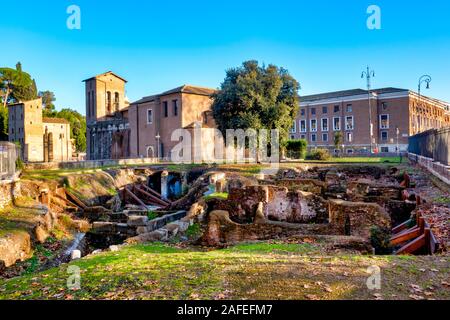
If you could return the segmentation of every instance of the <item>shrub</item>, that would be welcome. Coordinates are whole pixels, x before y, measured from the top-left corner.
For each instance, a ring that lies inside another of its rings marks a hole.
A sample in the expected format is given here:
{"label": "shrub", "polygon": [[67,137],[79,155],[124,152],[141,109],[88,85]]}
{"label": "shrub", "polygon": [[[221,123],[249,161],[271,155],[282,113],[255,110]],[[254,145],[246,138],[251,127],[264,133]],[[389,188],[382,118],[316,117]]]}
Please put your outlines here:
{"label": "shrub", "polygon": [[155,219],[159,217],[159,216],[156,212],[152,211],[148,211],[147,216],[150,221]]}
{"label": "shrub", "polygon": [[309,153],[306,158],[308,160],[312,160],[325,161],[331,159],[331,156],[328,150],[324,149],[316,149],[318,150],[314,150]]}
{"label": "shrub", "polygon": [[307,141],[304,139],[297,139],[295,140],[288,140],[286,144],[286,149],[288,156],[292,158],[303,159],[306,157],[307,145]]}
{"label": "shrub", "polygon": [[390,254],[394,251],[390,244],[391,232],[391,230],[387,228],[373,227],[372,227],[370,231],[370,238],[371,244],[374,248],[375,250],[375,254],[380,255]]}

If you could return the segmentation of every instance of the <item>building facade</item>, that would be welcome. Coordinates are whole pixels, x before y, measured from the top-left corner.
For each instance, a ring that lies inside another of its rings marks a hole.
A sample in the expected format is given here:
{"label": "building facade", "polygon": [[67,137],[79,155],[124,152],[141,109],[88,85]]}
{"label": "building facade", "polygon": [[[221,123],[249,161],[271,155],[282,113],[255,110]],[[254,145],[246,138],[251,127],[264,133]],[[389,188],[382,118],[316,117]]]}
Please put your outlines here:
{"label": "building facade", "polygon": [[[399,151],[407,151],[409,137],[432,128],[439,128],[450,126],[450,112],[449,103],[423,96],[409,90],[393,88],[384,88],[371,91],[370,97],[371,121],[369,114],[369,96],[368,91],[359,89],[327,93],[301,97],[301,101],[299,113],[291,131],[291,139],[307,139],[309,148],[323,148],[328,149],[333,153],[343,152],[347,154],[360,153],[369,153],[371,146],[374,152],[393,153]],[[335,145],[335,136],[339,131],[342,137],[339,149]]]}
{"label": "building facade", "polygon": [[210,109],[212,103],[211,96],[215,90],[207,88],[185,85],[159,94],[148,96],[130,104],[126,100],[125,90],[126,80],[110,71],[105,73],[85,80],[87,126],[87,159],[92,160],[132,158],[163,158],[170,159],[172,148],[180,142],[171,140],[172,134],[175,130],[184,128],[189,130],[194,124],[204,127],[214,128],[215,124]]}
{"label": "building facade", "polygon": [[87,159],[92,160],[115,159],[128,158],[130,155],[130,129],[127,116],[129,103],[126,98],[125,87],[127,81],[112,72],[108,72],[85,80],[86,112],[87,131],[86,133],[87,141]]}
{"label": "building facade", "polygon": [[42,99],[40,98],[35,100],[13,104],[9,105],[8,115],[9,125],[9,141],[14,143],[18,142],[21,147],[21,156],[24,161],[29,162],[37,162],[70,161],[72,158],[72,142],[70,136],[70,125],[68,121],[64,119],[54,118],[43,118],[42,113]]}

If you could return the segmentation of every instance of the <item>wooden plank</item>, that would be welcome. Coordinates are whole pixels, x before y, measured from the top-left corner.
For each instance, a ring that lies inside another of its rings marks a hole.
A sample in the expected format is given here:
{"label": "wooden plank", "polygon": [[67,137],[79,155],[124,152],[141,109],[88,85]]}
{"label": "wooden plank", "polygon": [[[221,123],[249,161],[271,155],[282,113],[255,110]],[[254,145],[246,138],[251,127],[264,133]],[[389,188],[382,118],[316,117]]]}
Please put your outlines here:
{"label": "wooden plank", "polygon": [[169,204],[165,202],[160,199],[159,199],[151,194],[143,190],[136,186],[135,188],[136,192],[139,192],[143,194],[149,198],[150,198],[151,201],[163,206],[165,206],[169,205]]}
{"label": "wooden plank", "polygon": [[407,229],[409,225],[412,221],[411,219],[403,223],[392,229],[393,234],[396,234]]}
{"label": "wooden plank", "polygon": [[132,192],[127,188],[124,189],[127,194],[128,195],[137,202],[138,202],[140,206],[141,206],[147,210],[147,207],[145,203]]}
{"label": "wooden plank", "polygon": [[414,229],[406,233],[403,233],[399,235],[392,238],[391,239],[391,245],[394,246],[401,244],[416,238],[422,235],[423,234],[419,228]]}
{"label": "wooden plank", "polygon": [[413,254],[426,245],[425,237],[424,233],[423,235],[417,238],[413,241],[407,244],[396,252],[396,255],[405,254]]}
{"label": "wooden plank", "polygon": [[142,188],[146,190],[146,191],[151,193],[160,199],[168,204],[172,204],[172,202],[171,201],[166,199],[162,199],[162,195],[156,191],[146,185],[140,185],[140,187],[144,187]]}
{"label": "wooden plank", "polygon": [[83,209],[83,210],[87,208],[87,205],[86,205],[80,200],[70,192],[66,189],[65,190],[66,194],[70,199],[72,201],[78,206]]}

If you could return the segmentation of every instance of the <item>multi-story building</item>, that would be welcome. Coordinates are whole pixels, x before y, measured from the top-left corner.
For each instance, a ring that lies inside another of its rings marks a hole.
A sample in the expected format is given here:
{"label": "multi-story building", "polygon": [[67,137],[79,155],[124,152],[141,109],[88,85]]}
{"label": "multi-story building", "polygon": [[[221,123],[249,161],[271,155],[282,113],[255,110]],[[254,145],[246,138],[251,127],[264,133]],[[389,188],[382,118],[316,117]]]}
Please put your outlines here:
{"label": "multi-story building", "polygon": [[[411,90],[392,88],[385,88],[370,91],[371,118],[369,114],[369,96],[368,91],[359,89],[326,93],[301,97],[301,101],[299,113],[291,131],[291,139],[306,139],[310,148],[325,148],[335,153],[343,151],[348,154],[357,153],[368,153],[371,146],[374,151],[384,153],[400,151],[406,151],[408,147],[408,137],[432,128],[440,128],[450,125],[450,104],[439,100],[419,95]],[[341,132],[342,140],[340,147],[335,148],[335,134]]]}
{"label": "multi-story building", "polygon": [[70,135],[70,125],[67,120],[58,118],[43,118],[42,113],[42,98],[38,99],[9,105],[8,115],[9,127],[9,142],[18,142],[21,146],[21,156],[24,161],[31,162],[39,162],[68,161],[72,159],[72,143]]}
{"label": "multi-story building", "polygon": [[189,129],[195,125],[203,127],[214,127],[215,125],[210,108],[212,103],[211,96],[215,90],[201,87],[186,85],[158,94],[145,97],[130,104],[125,99],[125,85],[127,81],[110,71],[92,78],[84,80],[86,88],[87,140],[87,156],[89,160],[130,158],[170,158],[172,148],[180,141],[171,141],[172,133],[177,129]]}

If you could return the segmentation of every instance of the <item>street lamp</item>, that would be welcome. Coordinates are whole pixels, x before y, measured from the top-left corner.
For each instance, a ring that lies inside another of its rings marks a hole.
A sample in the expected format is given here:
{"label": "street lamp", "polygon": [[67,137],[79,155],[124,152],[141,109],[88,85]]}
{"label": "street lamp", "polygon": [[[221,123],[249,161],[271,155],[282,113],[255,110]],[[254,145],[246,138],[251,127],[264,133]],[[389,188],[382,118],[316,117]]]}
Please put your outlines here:
{"label": "street lamp", "polygon": [[366,78],[367,82],[368,99],[369,109],[369,126],[370,134],[369,132],[370,140],[370,152],[372,155],[373,149],[373,126],[372,117],[371,96],[371,79],[375,76],[375,72],[368,67],[370,66],[367,66],[367,70],[362,72],[362,74],[361,78]]}
{"label": "street lamp", "polygon": [[159,133],[158,133],[156,137],[155,137],[157,141],[157,158],[160,159],[160,141],[161,137]]}
{"label": "street lamp", "polygon": [[[426,89],[430,89],[430,84],[432,80],[432,78],[428,75],[424,75],[419,78],[418,88],[419,102],[419,106],[422,106],[421,101],[421,87],[423,83],[426,83]],[[420,127],[419,130],[420,132]]]}

